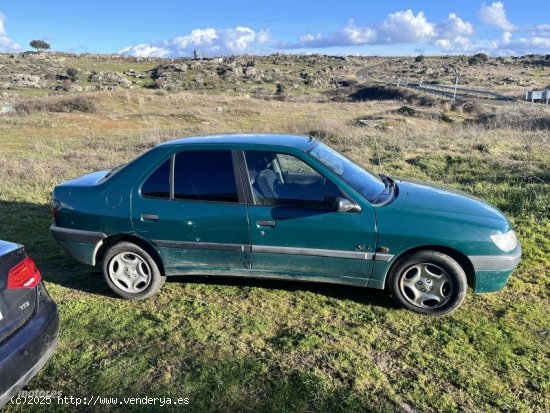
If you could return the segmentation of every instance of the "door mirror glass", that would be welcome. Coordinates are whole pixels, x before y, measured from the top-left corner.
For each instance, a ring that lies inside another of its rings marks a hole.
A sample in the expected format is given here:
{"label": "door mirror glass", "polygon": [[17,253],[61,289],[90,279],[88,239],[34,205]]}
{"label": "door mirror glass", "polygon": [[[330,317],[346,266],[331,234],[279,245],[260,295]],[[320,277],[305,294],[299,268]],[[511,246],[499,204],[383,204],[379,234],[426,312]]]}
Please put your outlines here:
{"label": "door mirror glass", "polygon": [[358,212],[362,211],[360,206],[345,198],[340,197],[335,199],[334,204],[334,209],[338,212]]}

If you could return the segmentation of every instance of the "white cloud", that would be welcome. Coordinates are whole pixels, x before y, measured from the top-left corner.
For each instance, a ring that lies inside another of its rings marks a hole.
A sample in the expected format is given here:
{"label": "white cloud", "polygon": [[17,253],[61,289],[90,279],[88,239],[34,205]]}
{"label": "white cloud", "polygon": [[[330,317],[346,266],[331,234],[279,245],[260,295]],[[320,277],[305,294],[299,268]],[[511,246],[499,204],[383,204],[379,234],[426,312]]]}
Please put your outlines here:
{"label": "white cloud", "polygon": [[436,46],[438,46],[442,51],[449,52],[467,52],[473,50],[475,47],[473,43],[471,42],[470,38],[462,36],[455,36],[457,37],[443,39],[439,39],[434,42]]}
{"label": "white cloud", "polygon": [[[503,3],[499,1],[489,3],[482,3],[478,15],[479,19],[484,25],[502,29],[501,35],[478,37],[473,24],[461,18],[454,12],[449,13],[445,20],[432,23],[422,11],[414,12],[410,9],[398,11],[389,14],[377,24],[359,25],[350,20],[347,25],[337,30],[320,33],[306,33],[293,42],[284,43],[275,41],[268,30],[256,31],[248,27],[239,26],[225,29],[207,28],[197,28],[188,33],[168,40],[131,45],[120,50],[119,53],[140,56],[192,56],[195,49],[203,56],[213,56],[250,53],[255,54],[268,53],[279,49],[296,49],[305,53],[311,53],[319,49],[334,47],[348,48],[366,45],[387,45],[410,44],[412,49],[427,46],[432,50],[436,48],[445,53],[471,53],[486,51],[500,55],[507,54],[550,53],[550,24],[542,24],[531,28],[517,27],[509,20]],[[0,24],[0,49],[3,26]]]}
{"label": "white cloud", "polygon": [[534,54],[550,54],[550,36],[540,36],[534,33],[528,37],[521,37],[512,39],[508,39],[508,42],[496,43],[496,52],[499,54],[513,54],[517,55]]}
{"label": "white cloud", "polygon": [[550,54],[550,25],[546,24],[542,24],[529,28],[515,28],[514,32],[508,31],[503,31],[501,40],[496,39],[489,42],[489,46],[493,53],[500,55],[512,55],[539,54]]}
{"label": "white cloud", "polygon": [[440,49],[446,52],[465,52],[470,51],[474,47],[469,36],[474,35],[474,29],[472,24],[463,20],[454,13],[450,13],[447,19],[436,26],[436,39],[434,42]]}
{"label": "white cloud", "polygon": [[438,37],[443,38],[450,38],[458,36],[470,36],[474,34],[474,29],[472,24],[461,19],[454,13],[450,13],[447,18],[448,19],[436,25],[436,33]]}
{"label": "white cloud", "polygon": [[0,51],[6,51],[8,52],[17,51],[21,49],[20,45],[12,41],[7,34],[4,23],[5,19],[5,15],[0,12]]}
{"label": "white cloud", "polygon": [[433,23],[428,22],[423,12],[420,12],[415,16],[412,10],[393,12],[385,19],[379,33],[379,41],[382,43],[410,43],[423,42],[431,39],[435,34],[435,27]]}
{"label": "white cloud", "polygon": [[247,27],[238,26],[234,28],[224,29],[207,28],[203,29],[194,29],[188,34],[160,42],[125,47],[119,51],[119,53],[137,56],[157,56],[161,57],[174,56],[191,56],[196,49],[204,56],[209,56],[233,54],[253,53],[258,52],[257,47],[266,44],[271,41],[270,32],[265,30],[257,32]]}
{"label": "white cloud", "polygon": [[486,3],[482,3],[478,16],[481,22],[485,24],[498,27],[506,31],[514,31],[514,26],[508,19],[506,15],[506,11],[502,2],[497,1],[492,3],[491,5],[487,5]]}
{"label": "white cloud", "polygon": [[161,47],[146,45],[148,44],[139,44],[134,46],[129,46],[118,51],[118,53],[123,54],[140,57],[165,57],[169,55],[170,51],[167,49]]}
{"label": "white cloud", "polygon": [[403,11],[399,11],[389,14],[381,24],[369,26],[358,26],[350,22],[347,27],[325,35],[321,34],[307,34],[299,38],[299,43],[280,44],[279,47],[287,49],[322,48],[337,46],[346,46],[412,43],[432,43],[446,51],[466,51],[471,49],[472,45],[469,36],[474,35],[474,29],[472,24],[459,18],[455,13],[450,13],[446,21],[436,24],[429,21],[423,12],[414,13],[411,9]]}
{"label": "white cloud", "polygon": [[299,48],[306,47],[319,48],[335,46],[362,45],[375,42],[377,34],[374,29],[367,27],[358,27],[352,24],[327,36],[324,36],[320,34],[315,35],[307,34],[299,38],[300,42],[292,45],[288,45],[288,48]]}

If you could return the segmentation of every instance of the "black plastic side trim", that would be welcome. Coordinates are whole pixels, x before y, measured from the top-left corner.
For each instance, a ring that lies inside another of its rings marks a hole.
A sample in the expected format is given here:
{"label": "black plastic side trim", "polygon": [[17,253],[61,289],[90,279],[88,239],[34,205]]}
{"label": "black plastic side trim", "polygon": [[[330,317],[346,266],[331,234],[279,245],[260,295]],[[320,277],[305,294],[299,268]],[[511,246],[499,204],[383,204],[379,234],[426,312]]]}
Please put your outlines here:
{"label": "black plastic side trim", "polygon": [[54,223],[49,228],[53,236],[57,241],[78,242],[78,243],[95,244],[107,237],[105,233],[80,230],[58,227]]}
{"label": "black plastic side trim", "polygon": [[252,246],[252,252],[282,254],[294,255],[317,256],[326,257],[343,258],[354,259],[369,260],[373,259],[374,254],[369,252],[348,251],[323,249],[286,247],[266,246],[254,245],[256,246]]}

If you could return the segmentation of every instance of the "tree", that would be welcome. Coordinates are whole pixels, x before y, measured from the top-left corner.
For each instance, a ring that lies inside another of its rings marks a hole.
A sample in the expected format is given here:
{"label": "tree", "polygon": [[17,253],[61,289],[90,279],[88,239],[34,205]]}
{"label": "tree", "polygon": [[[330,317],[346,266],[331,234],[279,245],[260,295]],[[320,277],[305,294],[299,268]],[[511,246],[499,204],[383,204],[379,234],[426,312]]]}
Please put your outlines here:
{"label": "tree", "polygon": [[425,58],[424,55],[421,54],[417,56],[416,55],[415,62],[419,63],[424,61]]}
{"label": "tree", "polygon": [[474,55],[472,56],[477,59],[482,62],[487,62],[489,58],[487,54],[483,53],[478,53]]}
{"label": "tree", "polygon": [[50,45],[46,42],[43,40],[33,40],[29,43],[31,47],[40,51],[41,50],[45,50],[50,49]]}

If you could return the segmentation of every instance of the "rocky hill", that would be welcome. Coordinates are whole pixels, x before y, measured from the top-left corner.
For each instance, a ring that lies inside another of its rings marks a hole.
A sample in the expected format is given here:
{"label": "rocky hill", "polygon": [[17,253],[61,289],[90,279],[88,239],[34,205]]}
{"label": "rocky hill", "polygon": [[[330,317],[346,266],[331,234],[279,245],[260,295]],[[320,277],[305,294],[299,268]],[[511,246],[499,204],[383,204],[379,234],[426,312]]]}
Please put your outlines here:
{"label": "rocky hill", "polygon": [[103,55],[25,52],[17,54],[0,54],[0,99],[5,103],[28,95],[43,95],[52,93],[141,88],[164,90],[168,92],[199,89],[252,94],[256,96],[271,95],[283,95],[287,96],[316,93],[367,83],[377,84],[394,81],[452,84],[457,76],[460,84],[494,90],[516,96],[523,96],[526,90],[550,87],[550,56],[531,55],[520,57],[493,58],[484,56],[400,57],[377,57],[305,55],[236,56],[194,60],[190,58],[162,59],[139,58],[116,55]]}

